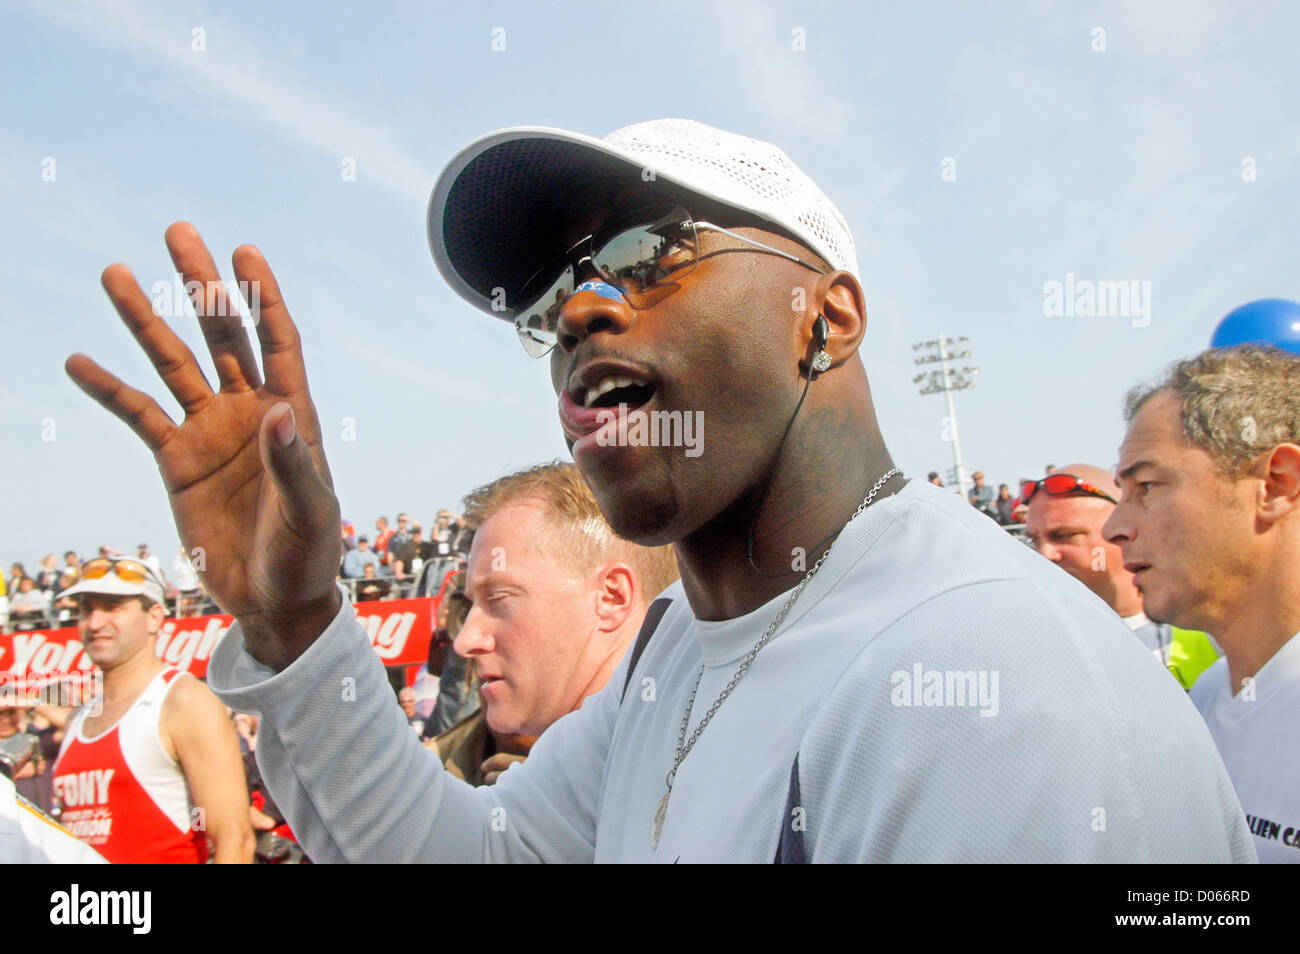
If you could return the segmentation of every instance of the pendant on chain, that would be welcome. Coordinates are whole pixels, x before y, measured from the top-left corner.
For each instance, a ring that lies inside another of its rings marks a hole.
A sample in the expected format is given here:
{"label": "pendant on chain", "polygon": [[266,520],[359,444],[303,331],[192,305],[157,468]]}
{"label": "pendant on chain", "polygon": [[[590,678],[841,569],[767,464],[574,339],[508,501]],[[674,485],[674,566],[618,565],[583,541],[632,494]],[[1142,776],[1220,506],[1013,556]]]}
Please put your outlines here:
{"label": "pendant on chain", "polygon": [[666,815],[667,808],[670,795],[670,790],[665,793],[659,803],[654,818],[651,843],[652,848],[657,849]]}

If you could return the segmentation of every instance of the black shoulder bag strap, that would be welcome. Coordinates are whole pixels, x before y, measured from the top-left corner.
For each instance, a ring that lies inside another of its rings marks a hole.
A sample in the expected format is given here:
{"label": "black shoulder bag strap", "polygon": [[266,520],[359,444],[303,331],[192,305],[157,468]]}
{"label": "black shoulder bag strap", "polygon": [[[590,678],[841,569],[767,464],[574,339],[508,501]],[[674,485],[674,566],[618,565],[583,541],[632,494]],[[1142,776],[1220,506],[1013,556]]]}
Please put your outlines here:
{"label": "black shoulder bag strap", "polygon": [[625,697],[640,658],[667,609],[671,604],[672,600],[668,598],[660,598],[653,601],[648,608],[643,622],[630,652],[630,660],[620,701]]}

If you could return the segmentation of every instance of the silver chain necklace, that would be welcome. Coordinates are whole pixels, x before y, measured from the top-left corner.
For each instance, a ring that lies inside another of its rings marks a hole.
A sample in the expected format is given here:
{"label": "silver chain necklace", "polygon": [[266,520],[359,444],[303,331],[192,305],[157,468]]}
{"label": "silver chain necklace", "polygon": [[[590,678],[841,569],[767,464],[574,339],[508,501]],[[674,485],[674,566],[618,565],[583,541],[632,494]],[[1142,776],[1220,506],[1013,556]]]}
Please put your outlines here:
{"label": "silver chain necklace", "polygon": [[[656,849],[660,838],[676,773],[709,722],[746,673],[757,654],[775,633],[799,597],[820,569],[834,547],[836,540],[826,550],[795,588],[773,621],[746,656],[731,679],[708,710],[688,740],[686,734],[693,706],[704,672],[703,666],[689,698],[679,731],[673,765],[666,777],[666,791],[659,803],[654,817],[651,846]],[[860,515],[870,504],[882,486],[900,471],[896,466],[880,477],[846,523]]]}

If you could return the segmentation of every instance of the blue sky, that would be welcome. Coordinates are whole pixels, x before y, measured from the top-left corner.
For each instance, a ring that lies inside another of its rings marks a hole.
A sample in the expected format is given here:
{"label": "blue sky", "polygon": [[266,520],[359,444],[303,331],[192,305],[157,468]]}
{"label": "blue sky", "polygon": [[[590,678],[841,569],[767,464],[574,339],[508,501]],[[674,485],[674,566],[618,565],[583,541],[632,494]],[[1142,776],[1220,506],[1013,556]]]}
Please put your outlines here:
{"label": "blue sky", "polygon": [[[964,458],[996,482],[1041,475],[1043,464],[1084,460],[1110,467],[1122,435],[1121,400],[1127,388],[1205,346],[1220,316],[1258,297],[1300,298],[1295,220],[1300,198],[1300,12],[1288,3],[995,4],[692,3],[689,15],[629,5],[564,3],[219,4],[182,3],[0,4],[0,273],[5,291],[2,561],[35,564],[46,551],[148,542],[166,557],[179,543],[151,456],[126,428],[80,393],[61,371],[66,355],[81,350],[179,413],[98,286],[103,266],[123,260],[146,287],[173,277],[161,234],[172,220],[194,221],[223,268],[237,244],[255,242],[269,258],[300,329],[344,515],[361,525],[403,509],[424,523],[470,488],[519,467],[566,454],[544,363],[527,359],[508,327],[468,307],[441,282],[425,243],[425,204],[439,169],[468,140],[505,125],[552,125],[598,135],[640,120],[682,115],[779,144],[840,207],[854,231],[870,318],[863,353],[886,438],[897,462],[912,476],[951,466],[943,397],[917,395],[911,343],[942,332],[971,338],[977,386],[956,396]],[[1045,282],[1075,280],[1150,282],[1150,320],[1045,315]],[[196,354],[205,350],[190,316],[174,323]],[[356,181],[341,176],[343,157],[356,159]],[[354,420],[356,440],[342,441],[344,418]]]}

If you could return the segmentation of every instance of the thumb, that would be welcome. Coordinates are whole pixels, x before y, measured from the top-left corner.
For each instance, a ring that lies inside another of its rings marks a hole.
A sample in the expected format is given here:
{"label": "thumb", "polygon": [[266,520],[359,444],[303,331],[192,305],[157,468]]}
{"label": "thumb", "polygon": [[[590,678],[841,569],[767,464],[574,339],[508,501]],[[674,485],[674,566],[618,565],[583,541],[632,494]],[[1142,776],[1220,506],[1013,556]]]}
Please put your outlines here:
{"label": "thumb", "polygon": [[260,457],[278,492],[285,515],[296,526],[307,527],[315,524],[321,511],[321,498],[331,496],[331,492],[321,479],[307,444],[297,432],[295,414],[290,404],[282,402],[271,407],[262,420],[259,436]]}

